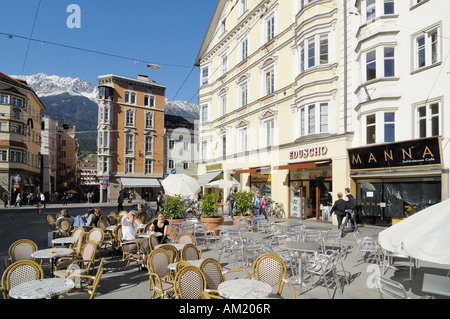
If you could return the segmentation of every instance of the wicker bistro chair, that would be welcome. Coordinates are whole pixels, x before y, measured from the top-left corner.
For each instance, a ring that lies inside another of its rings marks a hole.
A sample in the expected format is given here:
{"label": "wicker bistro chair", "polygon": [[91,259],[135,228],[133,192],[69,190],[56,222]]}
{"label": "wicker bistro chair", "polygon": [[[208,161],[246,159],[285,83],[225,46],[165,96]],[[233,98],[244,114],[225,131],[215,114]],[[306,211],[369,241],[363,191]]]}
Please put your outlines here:
{"label": "wicker bistro chair", "polygon": [[66,237],[70,236],[72,227],[71,223],[69,219],[63,217],[63,218],[58,219],[56,223],[57,227],[57,237]]}
{"label": "wicker bistro chair", "polygon": [[104,231],[100,228],[94,227],[96,228],[92,228],[88,233],[86,237],[86,241],[94,241],[97,245],[97,246],[96,254],[99,258],[100,256],[99,250],[103,244],[104,236],[105,236]]}
{"label": "wicker bistro chair", "polygon": [[114,216],[112,211],[106,218],[106,223],[107,221],[108,226],[114,226],[118,224],[119,224],[119,222],[117,218],[117,216],[114,212]]}
{"label": "wicker bistro chair", "polygon": [[54,217],[52,215],[48,214],[47,217],[47,221],[49,225],[51,231],[56,230],[57,230],[56,221]]}
{"label": "wicker bistro chair", "polygon": [[75,280],[75,287],[71,290],[87,292],[90,295],[88,299],[94,299],[95,295],[96,295],[100,280],[103,273],[103,268],[104,258],[102,258],[99,265],[95,276],[84,274],[72,274],[67,278]]}
{"label": "wicker bistro chair", "polygon": [[180,259],[185,261],[190,260],[197,260],[201,258],[201,252],[198,248],[198,247],[192,244],[187,244],[182,248]]}
{"label": "wicker bistro chair", "polygon": [[9,293],[10,289],[22,283],[34,280],[44,279],[44,275],[42,267],[34,261],[30,260],[22,260],[14,263],[9,266],[4,272],[1,279],[1,290],[3,294],[3,299],[9,299]]}
{"label": "wicker bistro chair", "polygon": [[[35,261],[35,258],[31,257],[32,253],[38,250],[37,245],[32,241],[28,239],[21,239],[14,242],[10,247],[8,251],[8,258],[4,260],[5,269],[10,265],[18,261],[25,260],[30,260]],[[40,263],[42,265],[42,259]]]}
{"label": "wicker bistro chair", "polygon": [[206,292],[214,294],[218,294],[218,287],[222,282],[226,281],[225,275],[229,273],[240,272],[244,272],[248,278],[252,278],[250,274],[247,270],[243,269],[236,269],[225,271],[224,272],[220,264],[217,259],[211,258],[205,258],[201,263],[199,267],[202,271],[205,277],[206,281]]}
{"label": "wicker bistro chair", "polygon": [[189,232],[186,232],[179,234],[176,239],[176,243],[188,244],[189,243],[195,245],[196,245],[196,241],[194,236],[190,233]]}
{"label": "wicker bistro chair", "polygon": [[159,241],[157,237],[155,236],[157,235],[151,234],[149,237],[149,243],[150,251],[154,250],[157,245],[159,245]]}
{"label": "wicker bistro chair", "polygon": [[163,244],[158,247],[158,248],[166,250],[169,254],[171,263],[177,262],[179,259],[179,255],[178,251],[175,246],[174,246],[170,244]]}
{"label": "wicker bistro chair", "polygon": [[168,265],[171,263],[171,258],[168,252],[164,249],[159,248],[154,250],[149,254],[147,262],[147,267],[149,275],[149,291],[153,290],[152,295],[153,299],[158,293],[162,299],[173,296],[174,291],[173,288],[173,282],[169,281],[168,277],[169,273]]}
{"label": "wicker bistro chair", "polygon": [[55,277],[66,278],[72,274],[88,274],[92,269],[94,261],[95,253],[97,248],[97,244],[91,240],[92,241],[88,241],[84,244],[80,255],[74,258],[70,258],[62,257],[58,259],[55,265],[55,269],[53,273]]}
{"label": "wicker bistro chair", "polygon": [[222,299],[221,297],[215,297],[212,295],[210,295],[205,291],[206,287],[206,281],[205,277],[203,273],[198,267],[192,266],[185,266],[178,272],[175,279],[174,284],[175,297],[178,299],[209,299],[213,298]]}
{"label": "wicker bistro chair", "polygon": [[119,265],[119,270],[128,265],[132,261],[136,261],[138,266],[139,270],[141,269],[141,260],[142,256],[140,250],[140,246],[138,242],[130,240],[131,241],[122,241],[122,226],[123,225],[119,224],[114,231],[116,232],[116,240],[122,251],[122,261],[120,267]]}
{"label": "wicker bistro chair", "polygon": [[287,274],[286,266],[282,258],[275,254],[269,253],[265,253],[258,257],[255,261],[253,265],[252,270],[253,278],[260,281],[267,283],[272,287],[277,289],[277,294],[281,295],[283,289],[285,284],[287,284],[292,292],[293,296],[293,299],[296,299],[296,294],[294,289],[291,284],[286,278],[286,272]]}

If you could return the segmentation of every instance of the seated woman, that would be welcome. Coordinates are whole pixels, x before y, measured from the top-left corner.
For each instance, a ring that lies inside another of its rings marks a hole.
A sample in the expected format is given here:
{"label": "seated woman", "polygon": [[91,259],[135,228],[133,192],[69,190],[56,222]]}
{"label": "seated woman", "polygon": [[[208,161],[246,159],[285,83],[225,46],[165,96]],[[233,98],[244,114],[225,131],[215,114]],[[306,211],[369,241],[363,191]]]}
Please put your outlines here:
{"label": "seated woman", "polygon": [[[128,214],[123,217],[121,221],[122,227],[122,239],[124,242],[129,241],[136,241],[139,245],[140,252],[142,255],[142,267],[146,268],[148,254],[150,250],[149,244],[148,242],[148,238],[140,238],[137,236],[137,232],[139,224],[136,220],[137,215],[136,211],[132,210]],[[134,252],[138,250],[135,244],[131,244],[129,245],[124,245],[123,248],[126,252]]]}
{"label": "seated woman", "polygon": [[150,227],[151,232],[152,231],[159,232],[163,234],[162,236],[157,238],[160,240],[160,244],[164,244],[169,243],[169,239],[167,238],[169,227],[169,223],[165,218],[164,214],[160,211],[157,214],[157,218]]}
{"label": "seated woman", "polygon": [[67,218],[71,223],[72,226],[74,223],[74,217],[70,216],[69,211],[66,209],[62,209],[60,213],[60,215],[57,220],[57,221],[62,218]]}

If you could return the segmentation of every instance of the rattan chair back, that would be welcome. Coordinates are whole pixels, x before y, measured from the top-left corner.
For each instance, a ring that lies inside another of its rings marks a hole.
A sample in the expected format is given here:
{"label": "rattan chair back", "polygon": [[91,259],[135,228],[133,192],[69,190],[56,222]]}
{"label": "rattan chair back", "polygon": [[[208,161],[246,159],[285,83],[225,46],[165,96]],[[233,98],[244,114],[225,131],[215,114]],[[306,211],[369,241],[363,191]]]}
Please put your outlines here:
{"label": "rattan chair back", "polygon": [[181,252],[181,260],[196,260],[200,259],[200,253],[196,246],[192,244],[185,244]]}
{"label": "rattan chair back", "polygon": [[94,299],[96,293],[103,273],[103,268],[104,258],[102,258],[98,267],[98,269],[95,277],[93,283],[91,293],[89,299]]}
{"label": "rattan chair back", "polygon": [[93,241],[97,244],[97,247],[101,247],[104,237],[104,231],[100,228],[93,228],[88,232],[86,240],[88,241],[92,240]]}
{"label": "rattan chair back", "polygon": [[178,259],[178,251],[175,246],[174,246],[170,244],[165,244],[161,245],[157,248],[163,249],[167,251],[170,257],[170,263],[173,263],[177,261]]}
{"label": "rattan chair back", "polygon": [[159,243],[159,241],[157,237],[153,234],[152,233],[149,237],[149,244],[150,250],[154,250],[155,248]]}
{"label": "rattan chair back", "polygon": [[147,264],[148,271],[155,274],[159,276],[159,278],[163,278],[167,276],[168,272],[168,265],[173,262],[171,262],[171,256],[170,256],[168,251],[164,249],[159,248],[154,250],[149,254]]}
{"label": "rattan chair back", "polygon": [[225,280],[223,273],[223,270],[220,264],[216,259],[212,258],[205,258],[201,263],[199,267],[202,271],[205,277],[206,283],[206,288],[210,290],[217,290],[220,283],[224,282]]}
{"label": "rattan chair back", "polygon": [[110,213],[106,218],[106,220],[109,226],[114,226],[118,224],[118,222],[117,215],[112,215],[112,213]]}
{"label": "rattan chair back", "polygon": [[47,216],[47,220],[51,230],[57,230],[56,224],[56,220],[55,219],[52,215],[48,214]]}
{"label": "rattan chair back", "polygon": [[70,233],[72,225],[69,219],[64,217],[60,218],[59,218],[56,223],[57,224],[58,234],[61,237],[65,237],[70,235]]}
{"label": "rattan chair back", "polygon": [[204,275],[202,271],[198,267],[192,266],[185,266],[178,272],[175,278],[174,285],[175,294],[177,298],[182,299],[202,299],[202,294],[206,288],[206,280]]}
{"label": "rattan chair back", "polygon": [[9,299],[9,290],[14,287],[22,283],[34,280],[38,280],[44,278],[43,270],[41,266],[35,262],[31,260],[21,260],[10,265],[4,272],[1,280],[3,295],[3,299]]}
{"label": "rattan chair back", "polygon": [[195,245],[196,243],[194,236],[190,233],[188,232],[184,232],[180,234],[179,234],[176,239],[176,243],[185,244],[191,244]]}
{"label": "rattan chair back", "polygon": [[14,263],[18,261],[26,260],[30,260],[35,261],[35,259],[30,255],[34,252],[38,250],[38,248],[36,244],[32,241],[28,239],[22,239],[15,241],[10,247],[8,251],[9,258],[5,261],[5,268],[7,268],[8,264],[7,265],[6,261],[10,261],[10,264]]}

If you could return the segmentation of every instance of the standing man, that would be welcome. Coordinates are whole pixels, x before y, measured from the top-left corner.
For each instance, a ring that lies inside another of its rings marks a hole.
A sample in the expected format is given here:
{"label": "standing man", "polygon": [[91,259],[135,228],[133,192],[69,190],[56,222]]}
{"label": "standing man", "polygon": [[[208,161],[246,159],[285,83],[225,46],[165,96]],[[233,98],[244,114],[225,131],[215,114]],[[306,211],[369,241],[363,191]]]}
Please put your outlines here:
{"label": "standing man", "polygon": [[228,204],[228,216],[231,217],[233,216],[233,209],[235,200],[234,197],[234,193],[233,189],[230,189],[230,191],[227,197],[226,201]]}
{"label": "standing man", "polygon": [[124,198],[122,190],[120,192],[119,190],[118,205],[118,213],[120,213],[123,209],[123,202]]}
{"label": "standing man", "polygon": [[39,195],[40,197],[41,204],[43,204],[43,207],[45,210],[46,206],[45,196],[41,191]]}
{"label": "standing man", "polygon": [[157,197],[157,212],[161,210],[161,207],[164,201],[164,196],[162,192],[163,191],[159,191],[159,193]]}
{"label": "standing man", "polygon": [[358,227],[356,222],[353,216],[353,213],[356,207],[356,200],[351,193],[349,188],[345,188],[345,193],[348,199],[346,206],[346,218],[342,227],[343,227],[343,230],[347,225],[349,219],[351,220],[354,226],[354,231],[358,231]]}
{"label": "standing man", "polygon": [[255,195],[252,199],[251,201],[253,205],[253,214],[254,216],[258,216],[260,212],[261,203],[261,199],[259,195],[260,195],[259,191],[258,189],[255,193]]}
{"label": "standing man", "polygon": [[337,195],[338,199],[339,200],[336,200],[332,208],[331,207],[330,215],[333,215],[331,214],[336,213],[336,215],[338,223],[338,229],[341,229],[342,222],[342,218],[344,217],[346,213],[345,211],[347,206],[347,202],[346,201],[342,199],[343,195],[340,191]]}

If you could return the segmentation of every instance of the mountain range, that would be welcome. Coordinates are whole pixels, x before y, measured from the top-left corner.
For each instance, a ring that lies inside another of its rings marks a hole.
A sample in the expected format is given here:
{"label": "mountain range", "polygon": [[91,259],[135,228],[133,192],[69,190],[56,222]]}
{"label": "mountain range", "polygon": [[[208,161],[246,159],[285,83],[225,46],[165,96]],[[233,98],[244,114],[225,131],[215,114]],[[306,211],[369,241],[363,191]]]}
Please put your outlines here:
{"label": "mountain range", "polygon": [[[37,94],[46,108],[41,115],[48,116],[62,124],[69,124],[70,129],[76,125],[77,136],[81,151],[92,152],[96,151],[98,107],[97,105],[98,87],[80,78],[62,77],[54,75],[47,75],[42,73],[26,76],[12,76],[10,77],[23,79]],[[165,103],[165,114],[174,115],[188,118],[199,119],[199,110],[198,105],[182,101],[172,101],[166,98]]]}

